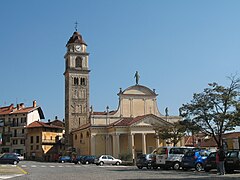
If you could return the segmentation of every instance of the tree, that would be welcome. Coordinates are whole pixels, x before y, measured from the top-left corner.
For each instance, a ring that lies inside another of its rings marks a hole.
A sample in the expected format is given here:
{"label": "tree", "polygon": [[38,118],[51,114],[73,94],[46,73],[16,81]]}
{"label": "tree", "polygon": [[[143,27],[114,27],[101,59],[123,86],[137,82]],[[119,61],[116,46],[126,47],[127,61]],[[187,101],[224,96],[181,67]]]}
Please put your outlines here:
{"label": "tree", "polygon": [[185,134],[186,128],[185,124],[184,126],[179,120],[178,122],[174,122],[170,127],[169,125],[167,126],[155,127],[156,134],[157,138],[164,140],[168,140],[171,142],[168,142],[174,145],[172,146],[176,146],[177,144],[182,138]]}
{"label": "tree", "polygon": [[184,125],[186,129],[186,131],[188,135],[191,134],[192,138],[192,146],[195,146],[195,135],[199,133],[200,131],[200,127],[195,124],[194,122],[186,120],[183,120],[182,123],[182,125]]}
{"label": "tree", "polygon": [[240,79],[233,76],[229,78],[231,84],[227,87],[222,86],[215,83],[210,83],[208,88],[205,88],[202,93],[195,93],[190,103],[184,104],[181,108],[181,113],[184,119],[194,124],[200,128],[201,132],[205,133],[205,134],[213,137],[219,147],[222,146],[222,138],[223,134],[227,131],[233,130],[236,126],[240,125],[240,106],[239,99]]}

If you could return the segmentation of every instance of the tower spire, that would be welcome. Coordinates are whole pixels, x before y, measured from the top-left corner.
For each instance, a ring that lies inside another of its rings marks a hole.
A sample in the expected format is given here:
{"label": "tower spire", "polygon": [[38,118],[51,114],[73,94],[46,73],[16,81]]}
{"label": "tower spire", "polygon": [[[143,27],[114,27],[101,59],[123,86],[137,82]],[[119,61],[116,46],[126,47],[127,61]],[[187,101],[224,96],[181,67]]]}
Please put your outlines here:
{"label": "tower spire", "polygon": [[77,29],[78,23],[76,20],[75,25],[75,30],[77,33]]}

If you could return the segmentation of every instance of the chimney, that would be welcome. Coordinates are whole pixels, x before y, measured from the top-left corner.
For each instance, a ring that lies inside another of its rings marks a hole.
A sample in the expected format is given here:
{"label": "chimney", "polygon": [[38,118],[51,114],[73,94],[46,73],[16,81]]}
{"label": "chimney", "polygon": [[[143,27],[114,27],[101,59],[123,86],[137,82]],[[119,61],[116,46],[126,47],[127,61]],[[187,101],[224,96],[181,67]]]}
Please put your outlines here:
{"label": "chimney", "polygon": [[48,119],[48,123],[50,123],[50,119]]}
{"label": "chimney", "polygon": [[59,119],[57,118],[59,117],[55,116],[55,120]]}
{"label": "chimney", "polygon": [[24,103],[20,103],[20,108],[25,108],[25,107]]}
{"label": "chimney", "polygon": [[17,110],[20,110],[20,104],[17,104]]}
{"label": "chimney", "polygon": [[37,104],[35,99],[33,102],[33,107],[37,107]]}
{"label": "chimney", "polygon": [[11,110],[15,107],[14,106],[12,103],[9,108],[9,110]]}

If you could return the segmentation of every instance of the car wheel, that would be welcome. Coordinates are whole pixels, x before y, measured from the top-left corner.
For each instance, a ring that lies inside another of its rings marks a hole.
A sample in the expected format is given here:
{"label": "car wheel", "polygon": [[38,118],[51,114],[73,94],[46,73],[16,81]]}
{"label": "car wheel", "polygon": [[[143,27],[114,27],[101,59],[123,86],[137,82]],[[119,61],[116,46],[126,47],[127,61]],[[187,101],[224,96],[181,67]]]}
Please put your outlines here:
{"label": "car wheel", "polygon": [[155,170],[159,168],[157,166],[153,166],[153,170],[154,168]]}
{"label": "car wheel", "polygon": [[201,163],[197,163],[195,166],[196,171],[200,172],[203,168]]}
{"label": "car wheel", "polygon": [[13,164],[16,165],[17,165],[18,162],[17,161],[13,161]]}
{"label": "car wheel", "polygon": [[64,163],[63,159],[61,162],[62,163]]}
{"label": "car wheel", "polygon": [[136,166],[139,168],[137,169],[142,169],[144,167],[140,166]]}
{"label": "car wheel", "polygon": [[120,166],[120,162],[116,162],[117,167],[119,164]]}
{"label": "car wheel", "polygon": [[101,166],[103,166],[104,162],[101,161],[99,164]]}
{"label": "car wheel", "polygon": [[84,163],[87,165],[90,163],[87,161]]}
{"label": "car wheel", "polygon": [[79,162],[78,160],[77,164],[81,164],[80,160]]}
{"label": "car wheel", "polygon": [[173,166],[174,171],[175,170],[178,170],[180,167],[180,163],[179,162],[175,162]]}

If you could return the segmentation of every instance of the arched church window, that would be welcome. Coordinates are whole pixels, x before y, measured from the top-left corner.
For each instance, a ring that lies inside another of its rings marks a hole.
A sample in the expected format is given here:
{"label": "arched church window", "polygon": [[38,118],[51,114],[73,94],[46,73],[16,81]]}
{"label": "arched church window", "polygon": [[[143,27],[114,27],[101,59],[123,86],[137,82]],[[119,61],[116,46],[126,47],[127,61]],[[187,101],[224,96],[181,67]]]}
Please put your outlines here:
{"label": "arched church window", "polygon": [[75,140],[77,140],[77,134],[75,134]]}
{"label": "arched church window", "polygon": [[79,79],[76,77],[74,77],[74,85],[78,85],[79,83]]}
{"label": "arched church window", "polygon": [[85,78],[81,78],[80,81],[81,86],[82,85],[86,85],[86,79]]}
{"label": "arched church window", "polygon": [[77,67],[82,68],[82,58],[81,57],[77,57],[75,60],[75,67],[76,67],[79,68]]}
{"label": "arched church window", "polygon": [[83,135],[82,132],[80,137],[82,140],[83,136]]}
{"label": "arched church window", "polygon": [[86,133],[87,138],[89,138],[89,131],[87,131],[87,135]]}

